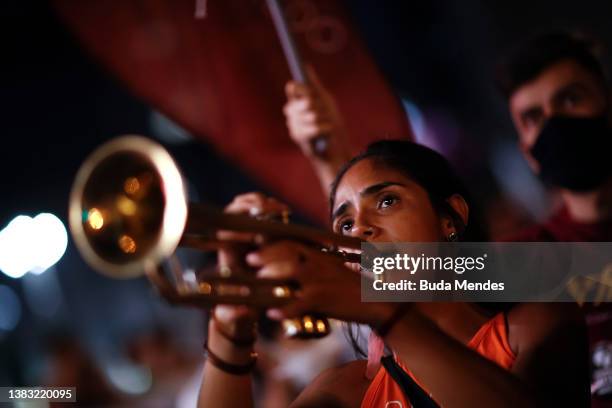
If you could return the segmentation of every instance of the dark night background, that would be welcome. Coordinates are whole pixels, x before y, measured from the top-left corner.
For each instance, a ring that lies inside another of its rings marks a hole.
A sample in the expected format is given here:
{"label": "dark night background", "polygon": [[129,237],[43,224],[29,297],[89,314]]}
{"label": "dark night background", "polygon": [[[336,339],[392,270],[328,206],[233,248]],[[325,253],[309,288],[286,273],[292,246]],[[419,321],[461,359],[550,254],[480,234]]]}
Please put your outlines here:
{"label": "dark night background", "polygon": [[[537,32],[561,28],[579,28],[612,45],[612,2],[555,0],[535,1],[374,1],[346,1],[367,44],[397,93],[419,109],[435,138],[424,141],[440,148],[461,170],[492,221],[508,205],[517,207],[517,221],[544,216],[545,198],[527,175],[513,143],[513,132],[504,101],[496,91],[493,79],[495,61],[509,47]],[[102,142],[121,134],[163,135],[168,129],[158,126],[152,108],[133,96],[87,54],[54,14],[52,6],[44,1],[4,0],[2,4],[0,124],[2,128],[0,168],[0,229],[18,214],[34,215],[50,211],[66,222],[68,196],[73,178],[84,157]],[[25,385],[36,381],[44,370],[46,337],[58,332],[74,335],[99,359],[122,360],[122,341],[131,334],[157,325],[172,329],[187,349],[198,351],[204,331],[199,312],[174,309],[160,302],[144,280],[116,282],[96,274],[84,264],[71,242],[63,258],[50,272],[15,280],[0,273],[0,285],[10,287],[20,301],[21,319],[13,331],[0,330],[0,385]],[[235,167],[216,156],[214,150],[198,141],[168,144],[201,198],[221,206],[236,194],[259,188]],[[52,287],[56,296],[49,301],[51,313],[36,313],[43,292]],[[0,298],[0,316],[8,306]],[[223,173],[223,179],[206,176]]]}

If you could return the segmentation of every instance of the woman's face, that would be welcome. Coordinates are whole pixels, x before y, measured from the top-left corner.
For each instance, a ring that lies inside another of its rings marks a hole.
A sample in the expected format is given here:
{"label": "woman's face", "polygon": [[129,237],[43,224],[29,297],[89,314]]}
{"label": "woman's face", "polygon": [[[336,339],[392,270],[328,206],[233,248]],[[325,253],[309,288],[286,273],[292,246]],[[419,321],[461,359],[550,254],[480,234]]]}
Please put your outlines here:
{"label": "woman's face", "polygon": [[399,172],[376,164],[370,159],[364,159],[354,165],[346,172],[337,188],[332,215],[333,230],[338,233],[360,238],[369,242],[430,242],[439,241],[443,238],[441,221],[433,208],[427,193],[423,188]]}

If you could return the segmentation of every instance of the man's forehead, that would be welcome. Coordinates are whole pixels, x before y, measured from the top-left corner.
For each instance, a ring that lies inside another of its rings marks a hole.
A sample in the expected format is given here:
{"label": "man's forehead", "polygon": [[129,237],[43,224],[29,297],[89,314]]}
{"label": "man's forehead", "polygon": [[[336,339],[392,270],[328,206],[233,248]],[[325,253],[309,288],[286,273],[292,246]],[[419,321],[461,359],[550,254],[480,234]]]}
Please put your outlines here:
{"label": "man's forehead", "polygon": [[544,69],[540,74],[530,81],[517,88],[512,94],[510,98],[510,105],[511,109],[514,113],[543,104],[552,99],[557,91],[573,83],[588,83],[596,80],[591,73],[575,61],[569,59],[560,61]]}

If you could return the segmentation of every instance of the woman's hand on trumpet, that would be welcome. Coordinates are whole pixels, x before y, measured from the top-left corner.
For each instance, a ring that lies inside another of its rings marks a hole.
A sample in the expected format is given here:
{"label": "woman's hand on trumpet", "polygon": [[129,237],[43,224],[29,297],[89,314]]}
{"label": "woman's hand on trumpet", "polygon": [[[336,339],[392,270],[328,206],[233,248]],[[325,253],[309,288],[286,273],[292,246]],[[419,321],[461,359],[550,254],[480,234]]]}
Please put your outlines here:
{"label": "woman's hand on trumpet", "polygon": [[309,313],[316,313],[342,320],[364,323],[376,326],[387,319],[394,312],[389,304],[361,302],[361,276],[346,266],[343,259],[292,241],[281,241],[265,245],[247,255],[246,260],[249,266],[258,268],[257,277],[264,279],[284,279],[296,281],[300,288],[295,294],[295,300],[281,308],[269,309],[267,313],[270,318],[277,320],[299,316]]}
{"label": "woman's hand on trumpet", "polygon": [[[228,337],[244,342],[244,339],[254,338],[255,334],[254,326],[257,318],[256,311],[245,306],[218,305],[213,311],[214,327],[210,326],[212,330],[221,331]],[[236,244],[231,245],[226,248],[219,250],[218,255],[219,268],[222,274],[236,276],[253,272],[244,261],[245,254],[253,249],[252,243],[254,242],[256,234],[227,231],[218,231],[217,239],[245,242],[244,246]],[[248,214],[254,217],[268,218],[289,213],[289,207],[277,200],[257,192],[253,192],[236,196],[230,204],[223,210],[227,213],[236,214]]]}
{"label": "woman's hand on trumpet", "polygon": [[[231,214],[240,214],[249,215],[256,218],[265,219],[270,219],[279,217],[284,219],[290,212],[289,207],[285,204],[272,197],[269,197],[259,192],[251,192],[236,196],[225,208],[223,212]],[[218,231],[217,238],[221,240],[229,240],[242,241],[246,243],[254,243],[256,234],[252,233],[225,231]]]}
{"label": "woman's hand on trumpet", "polygon": [[[217,234],[217,238],[220,240],[244,242],[244,246],[233,244],[219,250],[218,255],[218,263],[222,275],[227,276],[237,273],[245,273],[249,266],[244,262],[244,256],[251,248],[256,239],[256,233],[225,231],[221,230]],[[248,215],[259,218],[270,218],[275,216],[289,213],[289,207],[275,199],[258,192],[252,192],[239,195],[234,198],[231,203],[225,207],[224,212],[231,214],[241,214]]]}

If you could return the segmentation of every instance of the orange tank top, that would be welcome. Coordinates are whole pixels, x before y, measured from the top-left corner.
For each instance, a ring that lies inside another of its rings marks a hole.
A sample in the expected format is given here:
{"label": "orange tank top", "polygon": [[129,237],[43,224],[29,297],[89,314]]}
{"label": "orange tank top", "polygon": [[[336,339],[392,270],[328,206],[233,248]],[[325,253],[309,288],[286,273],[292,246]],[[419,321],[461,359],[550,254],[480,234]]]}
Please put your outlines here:
{"label": "orange tank top", "polygon": [[[483,325],[469,342],[467,346],[505,369],[509,370],[512,366],[515,360],[515,356],[509,344],[504,313],[500,313]],[[369,386],[362,401],[361,408],[409,408],[411,405],[403,393],[400,387],[391,376],[384,367],[381,367]],[[396,359],[398,364],[421,388],[425,389],[423,386],[402,363]]]}

